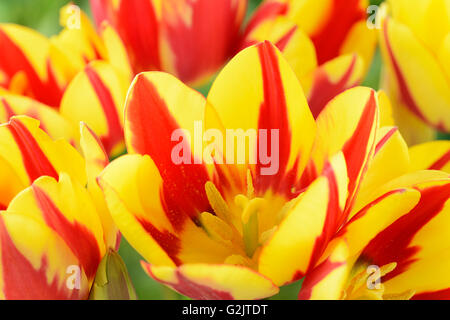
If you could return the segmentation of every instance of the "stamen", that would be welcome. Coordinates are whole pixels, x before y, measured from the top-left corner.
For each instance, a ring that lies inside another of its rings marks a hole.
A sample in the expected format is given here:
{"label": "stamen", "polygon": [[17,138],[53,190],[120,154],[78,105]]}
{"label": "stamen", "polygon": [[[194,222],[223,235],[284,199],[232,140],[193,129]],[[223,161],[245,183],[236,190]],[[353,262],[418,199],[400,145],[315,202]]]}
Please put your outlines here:
{"label": "stamen", "polygon": [[208,212],[203,212],[200,216],[200,221],[205,230],[211,238],[215,240],[220,241],[226,244],[230,245],[233,238],[233,231],[224,221]]}
{"label": "stamen", "polygon": [[[397,294],[385,294],[385,286],[379,282],[379,286],[373,288],[369,288],[367,283],[368,279],[368,274],[365,268],[367,265],[362,264],[354,270],[354,274],[342,296],[343,299],[350,299],[354,300],[358,299],[373,300],[409,300],[415,293],[412,289],[405,292]],[[380,279],[391,272],[397,267],[397,263],[393,262],[380,267],[378,277]]]}
{"label": "stamen", "polygon": [[251,258],[259,245],[259,226],[258,213],[261,207],[265,203],[264,199],[258,198],[250,200],[248,204],[244,210],[242,214],[243,232],[243,236],[246,255]]}
{"label": "stamen", "polygon": [[231,224],[232,220],[229,208],[222,196],[216,187],[212,182],[208,181],[205,185],[205,189],[208,200],[216,215],[223,220]]}

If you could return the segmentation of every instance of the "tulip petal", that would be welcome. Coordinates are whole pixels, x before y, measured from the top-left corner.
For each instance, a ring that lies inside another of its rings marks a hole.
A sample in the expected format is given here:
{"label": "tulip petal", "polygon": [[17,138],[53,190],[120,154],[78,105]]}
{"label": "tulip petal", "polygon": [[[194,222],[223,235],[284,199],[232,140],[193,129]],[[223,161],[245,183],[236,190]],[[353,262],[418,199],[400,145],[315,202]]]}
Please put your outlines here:
{"label": "tulip petal", "polygon": [[348,268],[347,260],[348,256],[348,251],[344,242],[340,242],[328,257],[309,273],[303,282],[298,297],[299,300],[336,300],[342,298],[342,291],[347,280]]}
{"label": "tulip petal", "polygon": [[[369,166],[356,198],[353,213],[357,212],[368,203],[371,196],[375,192],[382,186],[393,179],[408,173],[408,168],[410,164],[410,160],[408,151],[408,147],[406,143],[403,139],[397,128],[393,127],[385,127],[378,130],[377,139],[374,155]],[[383,175],[379,173],[383,171]]]}
{"label": "tulip petal", "polygon": [[89,125],[92,129],[100,138],[108,154],[112,156],[122,153],[124,148],[123,135],[123,105],[127,90],[128,82],[127,78],[122,76],[111,66],[105,62],[96,61],[90,64],[81,72],[75,77],[68,87],[62,99],[60,112],[76,126],[82,121]]}
{"label": "tulip petal", "polygon": [[10,94],[2,94],[0,97],[0,123],[8,122],[11,117],[17,115],[25,115],[36,119],[40,121],[40,127],[54,139],[64,139],[68,141],[74,141],[74,133],[70,123],[55,110],[52,108],[38,102],[38,101],[22,96]]}
{"label": "tulip petal", "polygon": [[169,267],[160,267],[147,264],[143,262],[142,265],[145,271],[154,279],[170,287],[180,293],[194,299],[205,300],[253,300],[266,298],[276,294],[279,289],[267,278],[250,269],[241,266],[223,265],[189,264],[177,268]]}
{"label": "tulip petal", "polygon": [[2,24],[0,27],[0,69],[11,81],[18,76],[22,77],[21,81],[23,89],[19,94],[24,94],[32,97],[52,107],[58,107],[63,92],[64,86],[60,77],[62,75],[57,75],[50,61],[50,43],[45,37],[34,31],[25,27],[9,24]]}
{"label": "tulip petal", "polygon": [[[148,156],[128,155],[118,159],[110,164],[100,177],[99,182],[102,188],[111,213],[115,222],[125,237],[136,250],[149,262],[156,265],[179,265],[183,263],[222,263],[229,256],[233,254],[232,248],[211,239],[202,227],[190,220],[185,213],[169,210],[163,198],[163,181],[155,165]],[[127,175],[122,174],[126,169]]]}
{"label": "tulip petal", "polygon": [[409,150],[411,158],[411,162],[410,171],[425,170],[440,170],[445,172],[450,173],[450,141],[436,141],[418,145],[413,147]]}
{"label": "tulip petal", "polygon": [[88,193],[84,187],[76,182],[71,180],[69,175],[62,173],[59,182],[52,178],[48,177],[42,177],[35,181],[32,186],[21,193],[10,203],[8,210],[33,218],[46,224],[59,235],[77,258],[88,279],[92,280],[95,275],[97,267],[100,262],[105,251],[102,226],[94,205]]}
{"label": "tulip petal", "polygon": [[76,268],[79,264],[78,260],[54,231],[44,224],[33,219],[14,212],[5,212],[0,215],[0,258],[1,262],[0,269],[0,297],[6,299],[33,300],[37,299],[42,300],[81,299],[87,298],[90,289],[90,285],[83,271],[79,274],[72,275],[78,277],[79,287],[69,288],[68,284],[71,276],[70,267]]}
{"label": "tulip petal", "polygon": [[364,68],[363,60],[354,54],[353,55],[341,56],[324,64],[314,71],[314,74],[311,88],[308,95],[308,102],[314,117],[317,118],[330,100],[346,90],[356,86],[361,82],[363,76]]}
{"label": "tulip petal", "polygon": [[278,286],[301,279],[318,261],[326,248],[328,242],[343,222],[343,214],[347,192],[347,185],[348,181],[344,156],[340,153],[332,159],[325,169],[323,175],[316,180],[299,198],[294,206],[279,226],[273,236],[263,248],[259,260],[259,271],[274,281]]}
{"label": "tulip petal", "polygon": [[[195,145],[199,135],[202,139],[202,133],[198,131],[197,125],[199,124],[201,132],[204,112],[205,100],[201,94],[189,88],[171,75],[157,72],[138,74],[132,85],[127,100],[125,110],[125,135],[128,151],[132,153],[146,154],[150,156],[158,168],[164,182],[163,194],[167,209],[175,219],[171,220],[175,228],[181,228],[186,217],[194,218],[200,213],[209,209],[209,203],[204,191],[204,187],[209,178],[206,168],[202,163],[202,142],[196,146]],[[183,147],[183,155],[187,155],[187,160],[183,158],[180,164],[175,158],[174,151],[180,143]],[[179,133],[182,129],[180,136],[174,138],[174,134]]]}
{"label": "tulip petal", "polygon": [[213,2],[206,0],[189,1],[185,0],[166,0],[161,2],[161,56],[163,69],[177,75],[182,81],[193,85],[200,84],[213,74],[221,67],[234,52],[238,39],[240,26],[245,16],[247,1],[243,0],[217,0]]}
{"label": "tulip petal", "polygon": [[375,92],[370,88],[357,87],[346,91],[332,100],[326,107],[319,116],[317,120],[317,126],[318,128],[317,137],[313,151],[313,156],[315,168],[318,173],[322,171],[324,164],[330,156],[341,150],[343,151],[347,164],[349,180],[349,196],[347,202],[347,212],[353,205],[354,197],[360,185],[367,168],[369,160],[372,156],[375,148],[376,136],[379,120],[378,104]]}
{"label": "tulip petal", "polygon": [[441,250],[447,249],[447,242],[442,240],[442,235],[446,235],[450,232],[435,232],[441,228],[448,228],[448,205],[446,205],[450,196],[450,180],[448,177],[439,181],[434,181],[430,182],[424,181],[418,184],[411,186],[422,194],[420,200],[414,208],[381,231],[366,245],[362,253],[362,257],[367,260],[372,262],[377,265],[382,266],[392,262],[397,262],[397,267],[387,275],[384,280],[387,281],[408,270],[410,266],[417,260],[434,254]]}
{"label": "tulip petal", "polygon": [[[266,41],[242,51],[224,68],[215,81],[208,96],[208,101],[224,128],[228,130],[278,130],[279,136],[279,170],[273,175],[263,175],[259,169],[264,168],[261,162],[257,162],[256,171],[254,175],[254,184],[257,191],[262,193],[270,189],[292,196],[290,186],[301,174],[307,163],[314,138],[315,125],[301,87],[294,73],[280,53],[273,45]],[[216,127],[214,123],[208,123],[210,115],[206,114],[206,128],[221,129]],[[232,159],[233,163],[237,163],[236,159]]]}
{"label": "tulip petal", "polygon": [[[434,54],[427,48],[423,46],[411,31],[404,25],[396,21],[390,19],[386,19],[383,24],[383,28],[380,34],[381,40],[381,48],[391,76],[396,81],[395,85],[399,100],[405,104],[418,118],[437,129],[444,131],[450,131],[450,84],[445,75],[445,71],[436,59]],[[409,59],[402,59],[406,55]]]}
{"label": "tulip petal", "polygon": [[0,154],[8,154],[7,160],[18,176],[25,185],[29,185],[36,179],[44,175],[50,176],[54,178],[58,178],[60,172],[65,172],[82,184],[86,184],[86,178],[84,161],[75,149],[67,142],[63,140],[54,141],[43,132],[39,127],[39,121],[24,116],[12,117],[8,124],[0,125]]}
{"label": "tulip petal", "polygon": [[104,241],[108,248],[113,248],[117,249],[120,244],[120,234],[112,219],[108,209],[102,192],[97,182],[97,178],[104,169],[109,163],[108,155],[106,153],[99,139],[91,129],[86,124],[82,123],[80,127],[81,134],[80,143],[86,163],[86,169],[88,180],[87,188],[93,199],[103,227]]}

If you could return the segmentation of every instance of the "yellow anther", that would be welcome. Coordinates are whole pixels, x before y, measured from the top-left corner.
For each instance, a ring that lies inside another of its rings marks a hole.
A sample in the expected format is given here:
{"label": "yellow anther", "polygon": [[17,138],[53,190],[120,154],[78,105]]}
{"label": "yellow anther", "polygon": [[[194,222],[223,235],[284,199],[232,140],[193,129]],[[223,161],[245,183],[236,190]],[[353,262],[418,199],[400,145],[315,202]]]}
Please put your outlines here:
{"label": "yellow anther", "polygon": [[243,211],[247,206],[249,202],[249,200],[245,195],[239,194],[235,196],[234,201],[236,205],[239,209]]}
{"label": "yellow anther", "polygon": [[200,216],[200,221],[205,230],[211,238],[230,244],[230,242],[233,238],[233,231],[224,221],[208,212],[203,212]]}
{"label": "yellow anther", "polygon": [[244,209],[241,218],[244,225],[248,223],[252,217],[252,216],[257,215],[257,214],[260,210],[262,206],[265,202],[265,200],[261,198],[255,198],[251,200],[250,200]]}
{"label": "yellow anther", "polygon": [[367,265],[363,264],[356,267],[353,273],[354,275],[348,284],[347,288],[343,293],[343,299],[355,300],[359,299],[370,300],[408,300],[416,293],[411,290],[397,294],[385,294],[385,286],[380,282],[377,284],[371,282],[375,280],[381,281],[381,278],[393,271],[397,267],[397,263],[393,262],[380,267],[370,266],[366,269]]}
{"label": "yellow anther", "polygon": [[380,276],[382,277],[393,271],[397,266],[397,263],[393,262],[385,265],[381,267],[380,268]]}
{"label": "yellow anther", "polygon": [[216,187],[212,182],[208,181],[205,185],[205,189],[208,200],[216,215],[223,220],[229,223],[232,221],[230,211],[228,206],[220,193]]}

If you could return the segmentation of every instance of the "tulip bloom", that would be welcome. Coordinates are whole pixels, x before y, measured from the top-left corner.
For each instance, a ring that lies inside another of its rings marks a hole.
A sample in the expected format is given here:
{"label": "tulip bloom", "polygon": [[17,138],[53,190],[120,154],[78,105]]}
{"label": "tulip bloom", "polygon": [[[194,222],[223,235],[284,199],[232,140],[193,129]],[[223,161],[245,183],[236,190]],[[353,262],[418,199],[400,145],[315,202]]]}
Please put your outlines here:
{"label": "tulip bloom", "polygon": [[[119,37],[109,25],[103,24],[99,36],[83,11],[79,13],[79,27],[68,24],[73,17],[68,16],[68,12],[73,6],[69,5],[61,8],[61,20],[65,28],[59,35],[48,39],[34,31],[18,25],[0,24],[0,119],[4,122],[14,115],[27,115],[40,120],[42,128],[54,138],[64,138],[75,143],[79,142],[78,127],[80,121],[85,122],[99,137],[109,156],[114,156],[123,152],[123,103],[131,78],[131,73],[127,55]],[[52,108],[60,112],[60,117],[55,113]]]}
{"label": "tulip bloom", "polygon": [[[149,263],[143,262],[143,267],[151,277],[183,294],[196,299],[260,299],[276,294],[281,286],[303,278],[318,264],[329,242],[346,222],[372,201],[371,193],[387,182],[409,171],[408,148],[395,128],[379,128],[378,95],[369,88],[353,88],[333,99],[315,122],[297,77],[279,51],[268,41],[243,50],[218,75],[206,100],[199,94],[168,74],[156,72],[143,73],[135,79],[128,95],[125,112],[125,139],[130,154],[113,161],[98,178],[114,220],[124,236]],[[230,144],[233,156],[224,163],[220,161],[220,149],[202,148],[202,138],[194,137],[199,121],[203,121],[203,129],[216,133],[203,142],[218,141],[219,134],[239,129],[249,135],[252,129],[278,132],[278,145],[274,136],[258,139],[258,146],[249,147],[243,163],[235,162],[246,146]],[[269,164],[260,158],[255,165],[248,162],[252,155],[268,149],[263,142],[269,142],[272,157],[278,154],[278,170],[271,175],[263,174]],[[184,162],[175,165],[173,157],[181,143]],[[177,134],[179,127],[186,131],[181,142]],[[213,157],[215,163],[196,161]]]}
{"label": "tulip bloom", "polygon": [[239,50],[261,41],[268,40],[275,44],[284,54],[300,79],[307,93],[311,108],[316,118],[327,102],[339,93],[360,83],[370,63],[375,47],[375,34],[366,27],[366,15],[367,1],[355,0],[300,1],[270,0],[264,2],[252,17],[243,34],[238,33],[248,4],[246,0],[194,1],[177,0],[159,1],[129,1],[91,0],[91,7],[98,24],[106,20],[117,29],[127,47],[135,73],[143,71],[160,70],[174,74],[182,81],[191,85],[201,85],[222,67],[221,66]]}
{"label": "tulip bloom", "polygon": [[[304,1],[288,0],[266,0],[258,9],[250,21],[245,31],[244,46],[267,39],[276,43],[274,37],[281,42],[278,46],[286,56],[289,62],[296,72],[306,93],[311,111],[316,119],[325,106],[333,97],[342,92],[361,83],[370,65],[375,50],[376,36],[374,30],[369,29],[367,25],[367,14],[368,0],[308,0]],[[285,44],[292,48],[284,48]]]}
{"label": "tulip bloom", "polygon": [[40,129],[38,121],[24,116],[14,117],[7,123],[0,126],[0,161],[2,169],[0,175],[0,209],[5,211],[0,213],[0,297],[6,299],[86,299],[100,263],[108,248],[116,248],[118,243],[117,230],[113,224],[100,190],[95,178],[109,161],[97,138],[89,128],[83,125],[81,129],[81,144],[85,154],[85,159],[65,140],[53,140]]}
{"label": "tulip bloom", "polygon": [[172,73],[186,83],[197,84],[202,82],[216,72],[237,48],[240,27],[246,12],[247,0],[219,0],[215,1],[205,0],[194,1],[176,0],[155,1],[151,0],[127,0],[121,1],[99,0],[91,0],[91,8],[98,26],[105,21],[115,27],[126,45],[135,74],[136,73],[153,70],[164,70]]}
{"label": "tulip bloom", "polygon": [[[450,298],[450,277],[448,273],[450,258],[448,251],[449,238],[450,192],[450,160],[449,156],[450,146],[447,141],[442,147],[446,148],[444,155],[432,151],[435,145],[423,145],[414,150],[412,162],[415,169],[446,168],[447,172],[439,171],[416,171],[391,181],[375,192],[369,204],[351,218],[334,237],[321,261],[306,277],[299,295],[299,299],[400,299],[433,300]],[[434,162],[424,166],[423,160],[430,154]]]}
{"label": "tulip bloom", "polygon": [[450,2],[446,0],[434,0],[414,1],[393,0],[387,2],[386,9],[382,16],[382,27],[379,33],[380,42],[385,65],[385,81],[384,85],[393,102],[396,120],[403,134],[409,143],[414,144],[434,139],[436,129],[445,133],[450,133],[450,9]]}

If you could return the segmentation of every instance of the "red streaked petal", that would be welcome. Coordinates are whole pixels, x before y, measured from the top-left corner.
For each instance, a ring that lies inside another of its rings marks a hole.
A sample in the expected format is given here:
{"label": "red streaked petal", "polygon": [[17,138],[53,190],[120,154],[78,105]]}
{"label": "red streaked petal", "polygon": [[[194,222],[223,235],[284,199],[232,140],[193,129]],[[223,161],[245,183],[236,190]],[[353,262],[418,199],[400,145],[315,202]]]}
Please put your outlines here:
{"label": "red streaked petal", "polygon": [[[22,231],[41,231],[33,235],[38,236],[50,236],[43,227],[38,226],[36,222],[31,219],[26,220],[22,217],[10,216],[9,213],[4,213],[4,216],[0,215],[0,255],[2,265],[0,269],[0,275],[2,279],[0,286],[5,299],[12,300],[53,300],[76,299],[86,298],[88,293],[87,284],[83,281],[81,290],[69,290],[65,285],[65,281],[59,276],[65,273],[65,269],[74,262],[66,259],[67,266],[56,266],[64,269],[52,275],[50,279],[47,277],[51,274],[49,260],[58,261],[55,257],[48,256],[45,254],[56,253],[50,249],[51,252],[44,252],[40,259],[38,268],[35,267],[29,259],[19,249],[6,225],[6,220],[12,223],[11,227],[16,228],[15,233],[20,226]],[[56,239],[47,238],[49,239],[39,239],[39,242],[43,242],[45,246],[51,246],[51,242]],[[29,255],[35,252],[32,250],[27,250]],[[65,254],[60,251],[61,259]],[[27,223],[27,225],[21,227],[21,223]]]}
{"label": "red streaked petal", "polygon": [[8,127],[21,152],[24,165],[31,182],[42,176],[49,176],[58,179],[58,174],[53,166],[40,147],[36,140],[22,122],[12,118],[9,123]]}
{"label": "red streaked petal", "polygon": [[[129,152],[149,155],[157,166],[163,180],[162,201],[175,229],[181,228],[185,217],[195,218],[199,212],[207,211],[210,207],[204,189],[209,177],[206,167],[202,164],[195,164],[193,155],[191,154],[191,164],[175,164],[172,159],[172,150],[176,143],[171,140],[172,135],[175,130],[180,129],[181,114],[174,114],[172,109],[181,107],[182,98],[192,102],[199,98],[196,93],[171,76],[159,73],[149,73],[138,76],[133,85],[126,104],[125,117],[126,129],[125,134]],[[174,91],[163,91],[157,86],[162,85],[163,81]],[[194,122],[184,124],[194,128]],[[188,104],[182,107],[188,108],[192,106]],[[187,109],[184,112],[196,113]],[[181,89],[178,93],[175,88]],[[162,83],[157,83],[159,78]]]}
{"label": "red streaked petal", "polygon": [[418,204],[408,214],[404,215],[378,234],[365,248],[362,253],[363,257],[376,264],[381,266],[393,262],[397,262],[397,268],[387,275],[384,280],[386,281],[405,271],[414,260],[414,255],[421,249],[418,247],[411,247],[410,244],[416,234],[430,221],[441,212],[444,207],[445,202],[450,198],[450,184],[447,183],[442,185],[429,187],[421,190],[421,198]]}
{"label": "red streaked petal", "polygon": [[[309,94],[308,101],[311,111],[316,119],[329,101],[339,94],[359,84],[361,77],[360,71],[357,65],[361,63],[356,55],[345,57],[341,57],[326,64],[318,68],[314,73],[313,83]],[[342,70],[336,80],[336,74],[330,74],[327,70],[327,66],[331,66],[331,63],[338,64],[345,64],[348,66]],[[349,61],[349,64],[345,62]],[[355,74],[357,75],[355,80]]]}
{"label": "red streaked petal", "polygon": [[[22,49],[12,39],[3,28],[0,28],[0,69],[11,79],[19,73],[22,72],[26,78],[26,86],[24,94],[32,97],[50,106],[57,108],[62,97],[63,92],[63,88],[58,84],[50,62],[50,57],[45,61],[41,67],[47,72],[47,79],[42,79]],[[33,34],[34,37],[38,36]]]}
{"label": "red streaked petal", "polygon": [[311,36],[316,48],[319,65],[322,64],[338,56],[342,45],[353,25],[359,21],[366,18],[365,7],[361,6],[361,0],[333,0],[331,3],[331,8],[327,20],[323,22],[322,27]]}
{"label": "red streaked petal", "polygon": [[56,232],[65,242],[79,260],[88,278],[91,279],[94,277],[102,257],[101,256],[100,249],[97,241],[89,229],[85,226],[76,221],[70,222],[55,204],[49,196],[39,187],[33,184],[32,188],[35,199],[43,215],[43,217],[48,226]]}
{"label": "red streaked petal", "polygon": [[106,150],[108,154],[122,141],[123,137],[123,130],[122,126],[116,106],[114,100],[110,91],[92,66],[88,65],[84,70],[98,97],[104,112],[108,125],[108,136],[102,137],[101,141]]}
{"label": "red streaked petal", "polygon": [[117,13],[117,28],[120,35],[126,45],[135,73],[160,69],[159,44],[159,27],[154,6],[150,0],[127,0],[120,2]]}

